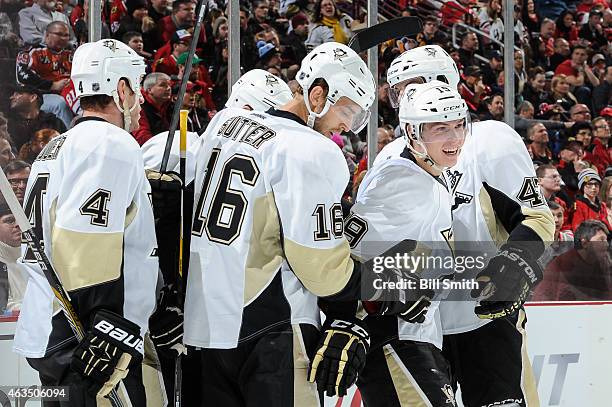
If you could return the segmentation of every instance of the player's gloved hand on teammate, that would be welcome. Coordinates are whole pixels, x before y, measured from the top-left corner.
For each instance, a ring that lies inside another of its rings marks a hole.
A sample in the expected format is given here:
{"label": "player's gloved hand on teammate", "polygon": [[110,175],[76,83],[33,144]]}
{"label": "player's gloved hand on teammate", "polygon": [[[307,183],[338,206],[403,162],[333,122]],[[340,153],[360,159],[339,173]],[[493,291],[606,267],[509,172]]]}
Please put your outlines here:
{"label": "player's gloved hand on teammate", "polygon": [[108,395],[122,379],[126,377],[130,368],[141,369],[140,364],[143,357],[143,340],[140,334],[140,326],[116,314],[106,310],[101,310],[96,313],[93,320],[92,328],[78,345],[72,357],[71,368],[86,378],[90,393],[102,398]]}
{"label": "player's gloved hand on teammate", "polygon": [[156,348],[157,352],[169,358],[176,358],[179,354],[186,353],[186,349],[182,343],[183,337],[183,324],[184,318],[182,310],[178,305],[178,297],[176,292],[171,286],[166,286],[161,291],[161,295],[156,310],[151,316],[149,321],[150,337]]}
{"label": "player's gloved hand on teammate", "polygon": [[543,272],[537,261],[526,249],[510,244],[504,244],[496,255],[492,257],[487,266],[477,275],[476,280],[479,284],[478,288],[471,291],[472,298],[481,298],[480,305],[476,306],[475,312],[478,317],[484,319],[496,319],[511,315],[518,311],[526,301],[532,288],[542,280]]}
{"label": "player's gloved hand on teammate", "polygon": [[318,390],[322,392],[326,392],[328,396],[344,396],[349,388],[356,382],[358,375],[365,366],[366,356],[370,346],[370,337],[364,322],[354,318],[338,319],[328,318],[323,325],[322,334],[317,351],[312,361],[308,375],[308,382],[316,382]]}
{"label": "player's gloved hand on teammate", "polygon": [[421,278],[417,273],[403,272],[397,269],[386,269],[384,273],[378,274],[384,284],[394,283],[398,284],[402,283],[408,285],[406,288],[396,289],[382,289],[367,301],[363,301],[364,308],[368,314],[376,316],[391,315],[396,315],[400,318],[410,323],[424,323],[427,311],[431,305],[431,301],[434,295],[434,290],[421,288],[420,283]]}

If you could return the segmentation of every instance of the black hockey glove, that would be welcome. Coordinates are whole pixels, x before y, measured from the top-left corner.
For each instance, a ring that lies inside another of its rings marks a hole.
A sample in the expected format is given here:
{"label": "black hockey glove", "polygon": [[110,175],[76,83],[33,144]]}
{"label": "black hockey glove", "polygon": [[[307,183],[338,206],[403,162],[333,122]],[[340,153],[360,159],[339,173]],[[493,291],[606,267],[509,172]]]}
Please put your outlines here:
{"label": "black hockey glove", "polygon": [[477,275],[476,280],[479,284],[478,288],[471,291],[472,298],[482,298],[479,305],[475,307],[475,312],[478,317],[484,319],[496,319],[511,315],[518,311],[523,305],[529,296],[530,290],[542,280],[543,274],[541,267],[527,250],[505,243],[494,257],[492,257],[487,266]]}
{"label": "black hockey glove", "polygon": [[364,323],[356,319],[349,320],[333,319],[327,319],[322,328],[322,336],[309,370],[308,381],[312,383],[316,381],[318,390],[322,392],[327,392],[328,396],[344,396],[349,388],[356,382],[358,375],[365,365],[367,352],[370,346],[370,338]]}
{"label": "black hockey glove", "polygon": [[172,172],[162,173],[152,170],[147,170],[146,174],[152,190],[152,200],[154,215],[156,220],[163,219],[167,217],[175,217],[180,216],[180,192],[183,186],[178,174]]}
{"label": "black hockey glove", "polygon": [[176,292],[170,287],[163,287],[156,310],[151,316],[149,321],[150,337],[157,351],[168,358],[176,358],[179,354],[184,353],[185,348],[182,343],[183,337],[183,313],[178,304]]}
{"label": "black hockey glove", "polygon": [[102,310],[96,313],[93,319],[92,328],[76,348],[71,361],[71,368],[86,378],[89,390],[92,394],[103,398],[110,393],[120,381],[126,377],[131,367],[139,369],[143,356],[143,340],[140,334],[140,327],[134,323],[110,311]]}
{"label": "black hockey glove", "polygon": [[420,276],[415,273],[405,273],[397,269],[387,269],[384,273],[378,274],[382,281],[388,287],[390,283],[394,283],[398,287],[399,283],[407,285],[403,288],[396,288],[381,289],[372,299],[372,301],[363,301],[364,309],[371,315],[396,315],[400,318],[410,323],[423,323],[427,312],[430,306],[434,294],[433,290],[420,288]]}

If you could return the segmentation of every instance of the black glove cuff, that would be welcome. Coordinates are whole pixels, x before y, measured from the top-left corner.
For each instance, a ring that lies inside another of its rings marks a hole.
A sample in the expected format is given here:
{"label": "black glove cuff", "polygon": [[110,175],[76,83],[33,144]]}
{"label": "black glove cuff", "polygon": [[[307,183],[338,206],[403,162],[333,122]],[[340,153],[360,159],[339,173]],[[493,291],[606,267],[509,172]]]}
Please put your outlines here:
{"label": "black glove cuff", "polygon": [[141,360],[144,352],[144,348],[143,339],[140,334],[140,327],[136,324],[112,312],[105,310],[100,310],[95,315],[93,319],[92,330],[93,334],[106,340],[128,354],[132,355],[133,360]]}

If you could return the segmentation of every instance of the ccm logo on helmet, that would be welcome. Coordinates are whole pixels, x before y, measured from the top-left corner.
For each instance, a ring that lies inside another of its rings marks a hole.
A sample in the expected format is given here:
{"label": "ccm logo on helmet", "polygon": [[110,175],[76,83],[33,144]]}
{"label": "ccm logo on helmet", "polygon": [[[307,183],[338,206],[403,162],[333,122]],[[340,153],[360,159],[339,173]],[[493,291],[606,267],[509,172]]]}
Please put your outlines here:
{"label": "ccm logo on helmet", "polygon": [[137,350],[141,353],[143,353],[143,340],[131,334],[129,334],[123,330],[114,326],[114,325],[107,321],[102,320],[96,324],[94,328],[106,334],[112,338],[128,346],[129,347]]}
{"label": "ccm logo on helmet", "polygon": [[453,106],[448,106],[444,108],[443,107],[443,111],[455,110],[461,108],[461,105],[457,105]]}

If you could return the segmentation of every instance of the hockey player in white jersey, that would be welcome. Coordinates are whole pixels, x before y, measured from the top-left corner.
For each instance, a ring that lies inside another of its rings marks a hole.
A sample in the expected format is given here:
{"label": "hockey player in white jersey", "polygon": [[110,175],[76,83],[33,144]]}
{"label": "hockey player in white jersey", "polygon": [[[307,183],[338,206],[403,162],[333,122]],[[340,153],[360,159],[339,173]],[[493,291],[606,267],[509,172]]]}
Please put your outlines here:
{"label": "hockey player in white jersey", "polygon": [[[84,113],[72,129],[50,141],[33,164],[25,198],[25,210],[38,236],[43,240],[44,248],[72,302],[85,331],[85,338],[78,344],[63,313],[59,311],[50,287],[27,246],[23,245],[23,260],[29,271],[29,280],[15,336],[14,350],[27,358],[30,365],[38,371],[42,385],[69,386],[69,401],[62,405],[79,407],[102,405],[104,397],[122,381],[127,391],[126,405],[147,406],[142,377],[143,343],[149,319],[155,305],[155,290],[158,272],[153,214],[148,196],[150,189],[145,175],[139,146],[128,132],[137,128],[140,111],[140,82],[145,70],[144,60],[123,43],[112,39],[82,45],[75,51],[71,76]],[[128,339],[119,341],[117,334],[123,332]]]}
{"label": "hockey player in white jersey", "polygon": [[[453,220],[455,243],[459,249],[478,256],[486,253],[492,257],[486,268],[463,274],[466,281],[475,278],[490,280],[498,287],[497,296],[478,302],[467,293],[451,292],[448,299],[442,302],[440,308],[444,337],[443,351],[453,371],[453,388],[461,384],[463,403],[470,406],[509,404],[515,403],[521,406],[539,405],[525,343],[525,313],[522,307],[529,289],[533,287],[541,276],[535,261],[542,253],[545,243],[552,240],[554,221],[537,185],[532,162],[519,135],[503,122],[486,121],[473,124],[472,136],[466,143],[457,165],[446,171],[446,177],[454,195]],[[434,46],[425,46],[408,51],[397,58],[392,64],[398,74],[389,76],[389,84],[401,93],[405,84],[415,80],[421,82],[439,74],[438,68],[423,62],[430,58],[442,58],[446,67],[453,66],[445,71],[448,83],[455,84],[460,81],[452,58]],[[396,140],[384,148],[375,161],[375,166],[401,153],[402,145]],[[474,291],[474,297],[482,297],[482,292]]]}
{"label": "hockey player in white jersey", "polygon": [[[445,168],[455,165],[459,157],[470,126],[467,106],[457,91],[439,80],[424,84],[411,84],[407,86],[399,106],[400,125],[404,134],[402,152],[369,170],[360,186],[352,214],[346,221],[345,230],[351,244],[353,255],[365,261],[375,259],[400,241],[401,254],[408,245],[408,255],[415,259],[424,255],[431,259],[452,259],[452,195],[442,173]],[[385,316],[384,310],[377,313],[383,316],[369,316],[365,319],[370,329],[372,345],[365,367],[357,382],[365,406],[402,406],[427,405],[440,407],[456,405],[450,383],[450,370],[442,354],[442,333],[438,308],[441,292],[425,288],[407,290],[417,297],[422,296],[410,318]],[[432,262],[421,266],[416,273],[404,269],[404,276],[413,280],[438,281],[445,276],[453,273],[453,268]],[[372,313],[373,304],[366,302],[363,306]]]}

